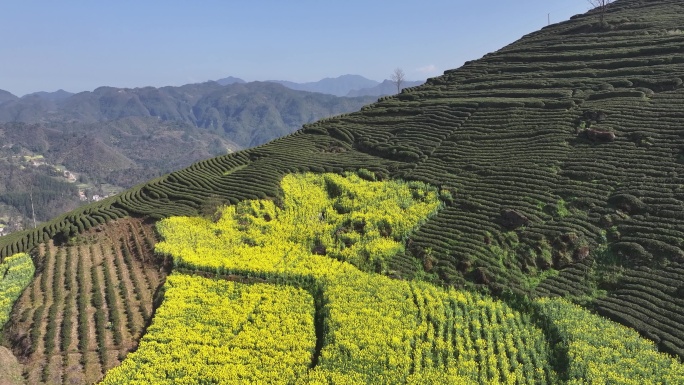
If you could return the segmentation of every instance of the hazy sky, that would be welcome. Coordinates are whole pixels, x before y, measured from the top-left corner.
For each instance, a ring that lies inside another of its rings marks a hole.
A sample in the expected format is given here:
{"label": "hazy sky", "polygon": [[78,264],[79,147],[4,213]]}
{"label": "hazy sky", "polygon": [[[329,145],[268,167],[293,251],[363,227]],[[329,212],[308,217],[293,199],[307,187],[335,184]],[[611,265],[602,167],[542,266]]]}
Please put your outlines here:
{"label": "hazy sky", "polygon": [[546,25],[548,13],[552,23],[567,20],[570,16],[588,11],[590,5],[584,0],[365,0],[280,0],[276,1],[252,0],[151,1],[1,0],[0,8],[0,88],[19,96],[36,91],[53,91],[61,88],[73,92],[92,90],[99,86],[132,87],[178,85],[235,76],[248,81],[274,79],[301,82],[348,74],[357,74],[376,80],[386,79],[395,67],[402,67],[410,81],[442,74],[444,70],[461,66],[464,61],[478,58]]}

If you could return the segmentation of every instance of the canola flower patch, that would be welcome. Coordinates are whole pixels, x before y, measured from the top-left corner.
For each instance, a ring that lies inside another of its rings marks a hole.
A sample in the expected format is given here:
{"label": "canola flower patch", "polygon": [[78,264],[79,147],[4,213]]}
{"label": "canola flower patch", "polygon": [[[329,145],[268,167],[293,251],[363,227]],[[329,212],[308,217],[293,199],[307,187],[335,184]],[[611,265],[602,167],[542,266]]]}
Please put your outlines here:
{"label": "canola flower patch", "polygon": [[108,372],[102,384],[127,384],[144,383],[167,384],[223,383],[289,383],[306,373],[311,363],[315,344],[313,299],[306,291],[289,286],[279,286],[268,284],[244,284],[174,273],[166,279],[165,298],[137,351],[129,355],[122,365]]}
{"label": "canola flower patch", "polygon": [[[426,283],[393,280],[381,275],[364,271],[380,270],[393,254],[403,250],[405,237],[440,207],[436,188],[420,183],[366,181],[356,176],[302,174],[285,176],[281,184],[284,194],[282,208],[270,200],[246,201],[225,208],[217,222],[195,217],[175,217],[159,222],[158,229],[165,240],[157,245],[157,251],[173,257],[177,269],[257,277],[288,286],[303,287],[316,296],[321,307],[320,336],[317,365],[297,378],[295,383],[423,383],[427,381],[441,383],[489,383],[542,382],[555,377],[549,367],[543,333],[529,324],[525,318],[502,303],[482,296],[451,290],[439,289]],[[149,361],[142,343],[138,353],[131,355],[118,371],[123,372],[135,366],[127,361]],[[147,339],[172,341],[167,328],[150,328]],[[174,372],[167,370],[160,383],[174,376]],[[205,330],[219,335],[219,330]],[[288,319],[285,311],[280,318]]]}
{"label": "canola flower patch", "polygon": [[25,253],[19,253],[11,256],[5,259],[0,265],[0,330],[8,320],[13,304],[33,278],[35,268],[30,256]]}
{"label": "canola flower patch", "polygon": [[[159,222],[158,230],[166,240],[157,245],[157,251],[174,257],[177,266],[222,274],[238,272],[245,270],[253,272],[279,271],[293,274],[297,259],[310,259],[310,254],[323,255],[351,263],[364,271],[383,270],[391,257],[404,250],[404,238],[440,208],[437,189],[420,182],[384,181],[367,181],[354,174],[347,175],[306,173],[285,176],[280,184],[284,194],[283,209],[270,200],[245,201],[225,208],[217,223],[208,223],[202,218],[175,217]],[[194,228],[210,226],[212,231],[198,231]],[[307,275],[319,268],[306,270]]]}
{"label": "canola flower patch", "polygon": [[684,366],[676,359],[657,351],[652,341],[642,338],[636,331],[597,315],[592,314],[581,307],[559,298],[541,298],[535,302],[557,329],[559,336],[567,345],[568,367],[567,371],[569,384],[620,384],[631,385],[654,384],[684,384]]}
{"label": "canola flower patch", "polygon": [[467,383],[485,384],[550,383],[556,377],[549,365],[547,347],[542,331],[530,324],[527,319],[501,302],[479,295],[453,290],[444,290],[427,283],[399,281],[373,274],[361,273],[351,277],[339,276],[326,287],[328,309],[326,342],[321,352],[320,363],[302,383],[323,378],[336,384],[339,378],[347,378],[346,383],[384,383],[388,384],[436,381],[431,383]]}

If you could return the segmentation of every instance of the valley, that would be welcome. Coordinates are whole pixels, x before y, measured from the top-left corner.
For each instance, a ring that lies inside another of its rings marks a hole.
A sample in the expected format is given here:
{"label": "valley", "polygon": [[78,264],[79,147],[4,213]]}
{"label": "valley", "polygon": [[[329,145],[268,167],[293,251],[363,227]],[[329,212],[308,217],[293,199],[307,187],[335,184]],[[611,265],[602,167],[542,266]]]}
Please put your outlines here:
{"label": "valley", "polygon": [[257,83],[224,85],[209,82],[181,87],[126,89],[103,87],[91,92],[72,94],[64,92],[32,94],[21,98],[12,98],[0,104],[0,138],[4,141],[0,153],[0,213],[1,235],[27,229],[86,203],[106,198],[140,183],[204,159],[259,145],[295,130],[303,124],[327,116],[356,110],[374,99],[373,97],[341,98],[329,95],[290,90],[278,84]]}

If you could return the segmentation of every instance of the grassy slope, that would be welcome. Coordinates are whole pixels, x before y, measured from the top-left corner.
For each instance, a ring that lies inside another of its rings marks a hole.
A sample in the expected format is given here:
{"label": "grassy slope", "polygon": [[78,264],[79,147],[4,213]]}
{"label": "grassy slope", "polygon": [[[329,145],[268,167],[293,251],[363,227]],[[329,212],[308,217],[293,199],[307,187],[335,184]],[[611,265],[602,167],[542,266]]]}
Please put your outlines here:
{"label": "grassy slope", "polygon": [[[193,214],[213,195],[231,201],[279,196],[278,183],[284,174],[300,171],[340,171],[367,168],[379,175],[424,181],[452,190],[454,201],[422,227],[409,242],[408,252],[392,261],[393,272],[404,277],[414,275],[422,264],[442,282],[460,286],[477,286],[498,293],[568,296],[636,329],[659,344],[661,349],[684,356],[684,303],[681,299],[684,292],[684,226],[680,219],[684,201],[681,155],[684,139],[681,134],[684,66],[684,36],[679,29],[684,6],[678,1],[621,0],[613,3],[606,17],[607,26],[598,26],[598,15],[591,13],[542,29],[498,51],[394,97],[386,97],[356,113],[319,121],[289,136],[253,149],[205,161],[132,189],[114,199],[70,213],[41,229],[1,239],[0,256],[7,256],[63,232],[64,237],[109,218],[130,214],[156,217]],[[614,141],[593,140],[588,128],[613,131]],[[512,210],[530,221],[524,226],[508,226]]]}

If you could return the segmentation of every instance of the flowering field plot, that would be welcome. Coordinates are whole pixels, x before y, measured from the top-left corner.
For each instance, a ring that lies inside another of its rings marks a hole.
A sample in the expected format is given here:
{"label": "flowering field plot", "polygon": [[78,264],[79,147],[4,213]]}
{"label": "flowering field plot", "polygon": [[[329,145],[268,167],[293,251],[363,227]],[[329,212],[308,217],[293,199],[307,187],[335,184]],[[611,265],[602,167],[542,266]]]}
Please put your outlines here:
{"label": "flowering field plot", "polygon": [[556,328],[558,336],[567,346],[568,365],[566,374],[569,384],[631,384],[635,385],[650,384],[684,384],[684,366],[674,358],[658,352],[652,341],[644,339],[634,330],[593,314],[582,308],[563,299],[542,298],[535,302]]}
{"label": "flowering field plot", "polygon": [[441,289],[427,283],[398,281],[372,274],[360,273],[351,279],[339,276],[327,284],[328,315],[326,322],[327,333],[318,366],[310,372],[307,380],[323,378],[336,384],[340,378],[353,383],[437,383],[521,384],[554,383],[556,376],[550,366],[548,348],[542,331],[531,324],[528,319],[501,302],[470,293]]}
{"label": "flowering field plot", "polygon": [[223,383],[230,381],[237,383],[289,383],[306,372],[312,361],[315,344],[313,299],[306,291],[289,286],[262,284],[250,285],[178,274],[167,277],[164,303],[157,311],[153,322],[136,352],[129,355],[122,365],[108,372],[103,384],[146,383],[150,382],[162,384],[198,383],[200,378],[205,383]]}
{"label": "flowering field plot", "polygon": [[[135,382],[166,383],[230,382],[241,383],[354,384],[435,383],[518,384],[555,384],[565,379],[597,378],[604,367],[608,373],[618,367],[631,365],[635,352],[647,354],[643,370],[652,363],[658,367],[647,373],[671,382],[681,380],[681,364],[658,352],[633,333],[623,343],[636,346],[635,351],[610,350],[610,360],[587,347],[594,341],[578,331],[583,319],[590,323],[596,320],[586,310],[576,309],[568,318],[577,324],[567,326],[544,301],[538,303],[551,325],[559,331],[560,342],[570,344],[568,372],[550,360],[558,358],[542,329],[504,303],[482,295],[437,287],[426,282],[398,280],[373,272],[384,269],[394,254],[402,251],[405,236],[440,207],[437,190],[421,183],[367,181],[355,176],[301,174],[284,177],[282,184],[284,199],[280,206],[269,200],[246,201],[224,208],[217,221],[196,217],[173,217],[159,223],[158,228],[164,240],[157,244],[157,251],[173,258],[177,273],[168,278],[166,297],[140,347],[106,377],[105,383]],[[193,273],[269,283],[242,284],[187,275]],[[602,327],[611,332],[616,324],[605,322]],[[596,364],[583,364],[600,357]]]}
{"label": "flowering field plot", "polygon": [[28,254],[23,253],[16,254],[5,259],[0,265],[0,331],[8,319],[14,303],[21,294],[24,289],[32,280],[35,269],[33,262]]}
{"label": "flowering field plot", "polygon": [[[327,274],[324,268],[349,268],[334,264],[332,260],[346,261],[364,271],[383,271],[392,256],[404,250],[404,240],[411,231],[427,220],[440,206],[437,189],[420,182],[367,181],[354,174],[343,176],[335,174],[298,174],[285,176],[280,184],[284,194],[283,208],[278,207],[274,201],[268,200],[245,201],[225,209],[217,222],[213,223],[201,218],[175,217],[160,222],[157,228],[166,241],[157,245],[157,252],[173,256],[176,266],[187,269],[214,272],[219,274],[246,273],[265,276],[273,273],[305,276]],[[324,257],[311,259],[312,254]]]}
{"label": "flowering field plot", "polygon": [[[525,318],[502,303],[477,295],[438,288],[426,283],[393,280],[369,271],[384,269],[392,255],[402,251],[405,236],[440,207],[437,190],[422,183],[366,181],[355,175],[288,175],[283,181],[284,201],[281,208],[269,200],[247,201],[225,208],[216,223],[203,218],[177,217],[162,221],[158,226],[164,241],[157,245],[157,251],[173,256],[176,270],[247,276],[267,280],[281,286],[259,284],[251,286],[178,275],[169,277],[167,296],[138,351],[106,377],[105,383],[144,378],[162,383],[197,377],[238,381],[264,381],[276,378],[278,383],[355,383],[419,383],[425,381],[467,383],[545,383],[556,377],[550,367],[543,332],[529,324]],[[233,323],[245,319],[246,310],[210,310],[213,306],[254,308],[241,297],[235,305],[229,299],[235,290],[258,292],[264,288],[284,290],[267,301],[275,319],[270,323],[251,322],[254,353],[269,357],[286,352],[277,362],[289,362],[290,372],[278,365],[264,366],[269,360],[246,361],[242,350],[230,350],[234,334]],[[315,312],[302,300],[290,305],[286,296],[295,300],[302,289],[308,290],[317,308]],[[289,334],[278,331],[281,324],[296,325]],[[217,294],[227,289],[225,297]]]}

